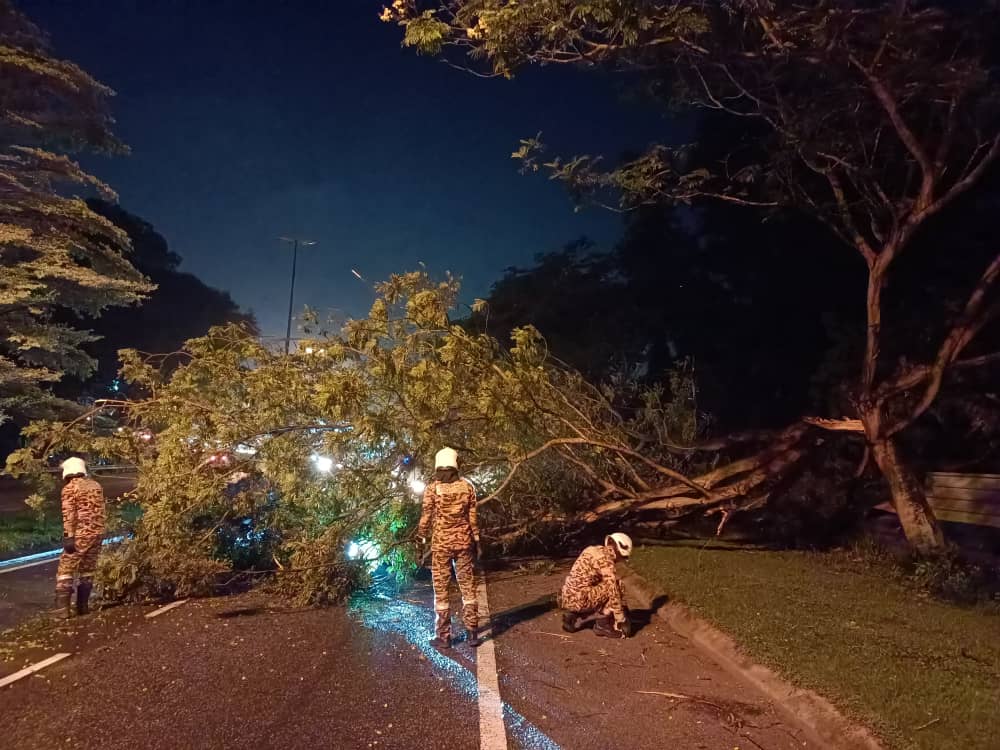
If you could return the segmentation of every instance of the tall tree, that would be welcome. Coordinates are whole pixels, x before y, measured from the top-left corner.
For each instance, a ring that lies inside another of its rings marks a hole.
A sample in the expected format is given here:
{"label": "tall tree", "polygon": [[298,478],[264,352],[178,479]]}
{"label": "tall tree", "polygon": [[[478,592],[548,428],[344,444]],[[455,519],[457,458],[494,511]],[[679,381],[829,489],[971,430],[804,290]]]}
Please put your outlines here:
{"label": "tall tree", "polygon": [[[119,363],[118,350],[130,348],[153,353],[166,353],[180,350],[185,341],[205,335],[211,327],[231,323],[243,324],[251,334],[259,335],[254,315],[242,311],[228,293],[209,286],[193,275],[179,270],[182,258],[170,249],[164,237],[149,223],[114,204],[98,199],[89,199],[88,206],[99,215],[111,221],[128,235],[132,248],[131,259],[136,268],[155,284],[156,288],[138,310],[119,308],[109,310],[95,322],[93,332],[97,338],[86,346],[86,351],[97,360],[97,367],[85,385],[92,394],[108,395],[103,391],[116,380]],[[166,363],[172,366],[178,364],[174,358]]]}
{"label": "tall tree", "polygon": [[641,156],[608,171],[593,156],[541,161],[542,143],[527,138],[517,155],[529,170],[546,169],[580,195],[624,210],[646,202],[713,200],[766,210],[789,205],[822,223],[862,262],[868,280],[863,298],[865,339],[852,396],[856,423],[891,490],[893,502],[909,541],[923,551],[941,546],[943,538],[917,477],[900,451],[899,436],[932,407],[949,370],[991,362],[989,352],[971,357],[976,336],[1000,311],[995,295],[1000,269],[1000,254],[992,253],[955,314],[937,308],[949,321],[928,359],[890,357],[884,331],[885,291],[925,225],[978,185],[1000,156],[1000,106],[995,53],[999,23],[997,3],[958,2],[940,6],[916,0],[825,2],[778,0],[732,0],[716,4],[670,0],[641,2],[545,0],[455,0],[427,3],[398,0],[382,17],[405,26],[405,43],[429,54],[467,53],[468,64],[505,77],[527,64],[602,64],[644,76],[652,89],[684,106],[728,115],[757,129],[755,141],[737,143],[724,161],[693,163],[691,148],[656,144]]}
{"label": "tall tree", "polygon": [[627,279],[616,273],[615,258],[610,254],[597,252],[589,242],[582,240],[567,244],[562,250],[537,256],[535,265],[527,268],[509,268],[493,286],[482,310],[473,314],[473,325],[506,342],[514,330],[530,324],[543,331],[554,356],[566,362],[596,383],[605,380],[614,373],[632,369],[641,362],[644,339],[636,325],[636,306],[630,304]]}
{"label": "tall tree", "polygon": [[[846,316],[844,287],[864,288],[862,275],[822,228],[787,211],[763,223],[752,213],[720,203],[693,210],[648,205],[625,215],[625,235],[611,252],[582,254],[575,246],[540,257],[535,267],[511,269],[493,288],[479,322],[502,341],[514,327],[530,324],[544,332],[551,351],[593,381],[602,382],[623,374],[650,383],[661,381],[684,361],[691,365],[697,388],[699,411],[708,414],[714,431],[777,427],[811,412],[810,381],[834,341],[826,323]],[[811,271],[819,259],[827,270],[823,283],[810,283]]]}
{"label": "tall tree", "polygon": [[110,306],[136,303],[153,288],[129,262],[127,234],[91,209],[73,190],[95,190],[110,199],[115,195],[107,186],[81,169],[67,154],[84,150],[108,154],[123,154],[128,149],[112,134],[108,100],[113,93],[72,63],[54,58],[42,32],[4,0],[0,0],[0,423],[15,415],[40,415],[68,405],[53,396],[49,387],[64,375],[87,376],[96,362],[81,349],[93,337],[81,324]]}

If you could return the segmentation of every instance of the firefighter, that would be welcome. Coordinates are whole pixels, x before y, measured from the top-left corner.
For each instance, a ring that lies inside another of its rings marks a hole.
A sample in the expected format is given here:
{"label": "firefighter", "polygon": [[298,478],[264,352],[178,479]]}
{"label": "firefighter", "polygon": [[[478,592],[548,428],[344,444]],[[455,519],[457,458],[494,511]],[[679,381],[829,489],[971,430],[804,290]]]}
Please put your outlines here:
{"label": "firefighter", "polygon": [[61,494],[63,525],[63,551],[60,558],[57,572],[54,616],[59,619],[69,619],[74,581],[77,577],[76,615],[86,615],[89,611],[89,599],[93,585],[92,579],[96,569],[105,531],[105,499],[102,487],[87,474],[87,466],[82,458],[70,457],[61,464],[64,485]]}
{"label": "firefighter", "polygon": [[633,546],[630,537],[623,533],[617,532],[605,537],[604,544],[586,547],[576,560],[562,588],[560,596],[560,606],[566,610],[563,616],[563,629],[568,632],[576,632],[593,621],[595,635],[614,638],[627,638],[631,632],[622,585],[617,576],[615,568],[617,562],[629,559]]}
{"label": "firefighter", "polygon": [[462,618],[466,631],[468,644],[472,647],[479,647],[477,597],[474,562],[480,556],[480,537],[477,521],[477,497],[473,485],[458,474],[457,451],[444,447],[435,455],[435,478],[425,489],[421,516],[418,527],[418,535],[425,546],[430,539],[432,576],[435,614],[435,635],[431,642],[436,647],[448,649],[451,645],[451,614],[449,600],[449,587],[453,567],[462,598]]}

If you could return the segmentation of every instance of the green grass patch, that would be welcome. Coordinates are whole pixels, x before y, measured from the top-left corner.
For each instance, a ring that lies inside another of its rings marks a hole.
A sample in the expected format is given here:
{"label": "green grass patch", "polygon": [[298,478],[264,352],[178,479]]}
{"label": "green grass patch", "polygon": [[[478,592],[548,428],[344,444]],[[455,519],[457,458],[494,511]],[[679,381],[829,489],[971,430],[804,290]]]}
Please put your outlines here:
{"label": "green grass patch", "polygon": [[16,552],[29,551],[39,547],[48,547],[61,540],[62,534],[61,521],[57,519],[53,520],[39,520],[37,515],[33,512],[0,514],[0,555],[9,555]]}
{"label": "green grass patch", "polygon": [[733,636],[752,658],[771,667],[801,686],[813,689],[834,701],[843,711],[873,728],[891,747],[900,750],[995,750],[1000,747],[1000,619],[994,607],[965,608],[937,601],[894,578],[887,566],[873,565],[847,553],[813,553],[757,550],[703,543],[638,546],[631,560],[637,572]]}

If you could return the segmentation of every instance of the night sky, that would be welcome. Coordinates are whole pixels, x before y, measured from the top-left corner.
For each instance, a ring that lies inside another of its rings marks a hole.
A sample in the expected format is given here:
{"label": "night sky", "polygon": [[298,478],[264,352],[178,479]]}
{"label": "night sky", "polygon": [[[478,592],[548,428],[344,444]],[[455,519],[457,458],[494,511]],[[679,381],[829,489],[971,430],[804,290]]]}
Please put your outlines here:
{"label": "night sky", "polygon": [[373,291],[350,273],[354,267],[372,282],[424,262],[432,272],[450,271],[464,278],[463,299],[484,295],[507,266],[529,264],[534,256],[585,235],[607,246],[620,232],[620,217],[595,209],[575,213],[565,191],[542,176],[521,176],[510,156],[520,138],[542,132],[558,153],[602,152],[614,155],[652,140],[663,125],[656,115],[623,102],[610,81],[597,74],[553,68],[531,70],[513,81],[479,79],[400,48],[401,29],[377,21],[382,2],[367,0],[272,2],[129,0],[20,0],[19,7],[51,34],[56,54],[73,60],[119,93],[114,103],[119,135],[134,149],[131,157],[83,160],[85,164],[117,190],[123,207],[149,221],[184,259],[183,269],[224,290],[257,315],[264,335],[284,335],[291,252],[275,239],[292,233],[320,243],[301,254],[295,304],[356,315],[366,312]]}

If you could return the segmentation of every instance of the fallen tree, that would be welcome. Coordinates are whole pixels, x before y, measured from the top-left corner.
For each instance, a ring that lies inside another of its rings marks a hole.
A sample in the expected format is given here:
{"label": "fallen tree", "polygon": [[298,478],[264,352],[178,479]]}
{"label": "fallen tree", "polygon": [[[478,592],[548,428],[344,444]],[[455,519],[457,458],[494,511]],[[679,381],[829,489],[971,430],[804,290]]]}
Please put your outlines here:
{"label": "fallen tree", "polygon": [[[413,565],[417,551],[410,540],[423,480],[435,449],[447,443],[461,451],[464,470],[480,488],[482,520],[490,544],[509,547],[549,530],[566,531],[597,522],[719,514],[721,526],[734,512],[761,507],[821,437],[823,428],[804,422],[777,433],[754,433],[684,446],[675,437],[690,437],[690,423],[676,407],[676,396],[658,389],[641,392],[625,418],[619,392],[594,386],[550,357],[540,334],[532,328],[516,329],[509,348],[452,322],[459,284],[412,272],[383,283],[368,316],[331,333],[313,332],[290,356],[268,349],[248,329],[235,325],[215,329],[173,354],[152,356],[125,350],[121,374],[137,398],[99,403],[91,413],[69,422],[36,422],[25,433],[31,445],[10,457],[8,471],[21,474],[37,471],[51,452],[73,450],[137,464],[138,484],[130,498],[142,511],[125,530],[131,537],[104,563],[103,578],[108,591],[124,595],[207,592],[237,572],[274,574],[281,586],[308,602],[339,598],[364,573],[364,560],[349,560],[348,549],[367,550],[401,572]],[[101,431],[92,427],[96,414],[113,415],[115,427]]]}

